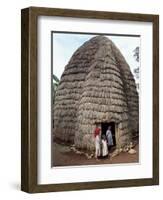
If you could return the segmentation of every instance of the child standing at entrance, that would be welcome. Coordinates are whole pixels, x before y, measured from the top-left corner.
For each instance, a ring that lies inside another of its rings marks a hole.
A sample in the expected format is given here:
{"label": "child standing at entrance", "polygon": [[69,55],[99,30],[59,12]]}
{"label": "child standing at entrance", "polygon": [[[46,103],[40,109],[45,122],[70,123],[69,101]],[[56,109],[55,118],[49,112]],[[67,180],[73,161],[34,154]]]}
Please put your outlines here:
{"label": "child standing at entrance", "polygon": [[106,137],[105,135],[102,135],[102,157],[104,158],[108,157],[108,149]]}

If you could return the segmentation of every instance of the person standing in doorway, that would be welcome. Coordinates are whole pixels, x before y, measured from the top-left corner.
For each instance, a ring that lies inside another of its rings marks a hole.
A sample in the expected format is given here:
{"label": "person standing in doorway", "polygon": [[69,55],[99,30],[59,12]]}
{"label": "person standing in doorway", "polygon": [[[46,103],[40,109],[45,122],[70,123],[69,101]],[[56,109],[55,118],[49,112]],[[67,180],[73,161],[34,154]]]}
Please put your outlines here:
{"label": "person standing in doorway", "polygon": [[101,144],[100,146],[101,142],[100,140],[101,134],[101,130],[98,125],[97,123],[96,126],[96,127],[94,131],[95,145],[95,158],[98,159],[100,157],[101,153]]}
{"label": "person standing in doorway", "polygon": [[111,130],[111,126],[109,126],[106,132],[107,141],[108,145],[108,149],[110,150],[110,149],[113,145],[113,139]]}
{"label": "person standing in doorway", "polygon": [[103,158],[107,158],[108,156],[108,151],[107,140],[105,135],[102,135],[102,156]]}

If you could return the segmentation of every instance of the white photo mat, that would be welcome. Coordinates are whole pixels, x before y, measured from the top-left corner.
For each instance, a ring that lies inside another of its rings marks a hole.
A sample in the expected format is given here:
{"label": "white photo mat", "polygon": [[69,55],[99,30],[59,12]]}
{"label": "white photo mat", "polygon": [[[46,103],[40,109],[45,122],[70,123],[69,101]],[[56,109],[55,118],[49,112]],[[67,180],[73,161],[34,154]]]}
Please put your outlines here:
{"label": "white photo mat", "polygon": [[[153,158],[152,151],[152,129],[153,125],[152,118],[152,62],[153,64],[152,55],[152,23],[148,22],[141,22],[109,20],[74,18],[40,16],[38,19],[38,53],[37,51],[38,59],[38,68],[37,66],[38,74],[38,114],[37,112],[38,120],[38,150],[37,148],[38,156],[38,184],[70,183],[80,182],[97,181],[122,180],[131,179],[152,178],[152,162]],[[127,34],[140,35],[141,39],[140,58],[141,58],[140,65],[141,65],[140,72],[140,87],[139,106],[140,104],[139,113],[139,133],[140,137],[139,142],[139,163],[123,164],[112,164],[88,166],[68,167],[51,167],[51,31],[60,31],[100,33]]]}

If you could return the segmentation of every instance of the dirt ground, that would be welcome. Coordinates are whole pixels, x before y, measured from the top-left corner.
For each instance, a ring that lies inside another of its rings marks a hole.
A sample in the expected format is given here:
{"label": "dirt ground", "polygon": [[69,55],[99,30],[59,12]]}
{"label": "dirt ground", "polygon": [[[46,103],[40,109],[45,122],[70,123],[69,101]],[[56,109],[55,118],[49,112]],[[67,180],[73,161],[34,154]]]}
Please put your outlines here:
{"label": "dirt ground", "polygon": [[76,150],[75,150],[73,146],[68,146],[64,144],[53,143],[52,162],[53,166],[71,166],[88,165],[92,165],[109,164],[128,163],[135,163],[139,161],[139,148],[137,144],[134,148],[136,151],[136,153],[134,154],[130,154],[126,152],[122,152],[118,155],[112,158],[109,156],[108,158],[96,159],[95,158],[93,154],[87,152],[83,152]]}

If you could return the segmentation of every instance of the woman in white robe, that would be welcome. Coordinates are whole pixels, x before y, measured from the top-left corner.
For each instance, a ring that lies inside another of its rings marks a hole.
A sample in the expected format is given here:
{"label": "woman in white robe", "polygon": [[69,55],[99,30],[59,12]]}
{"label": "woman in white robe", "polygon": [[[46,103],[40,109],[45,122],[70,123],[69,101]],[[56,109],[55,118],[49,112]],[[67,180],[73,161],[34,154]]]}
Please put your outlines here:
{"label": "woman in white robe", "polygon": [[101,144],[100,146],[101,142],[101,130],[98,124],[96,124],[96,127],[94,131],[95,145],[95,158],[99,158],[101,154]]}
{"label": "woman in white robe", "polygon": [[100,157],[101,153],[100,140],[100,135],[96,135],[95,140],[95,158],[96,158]]}

